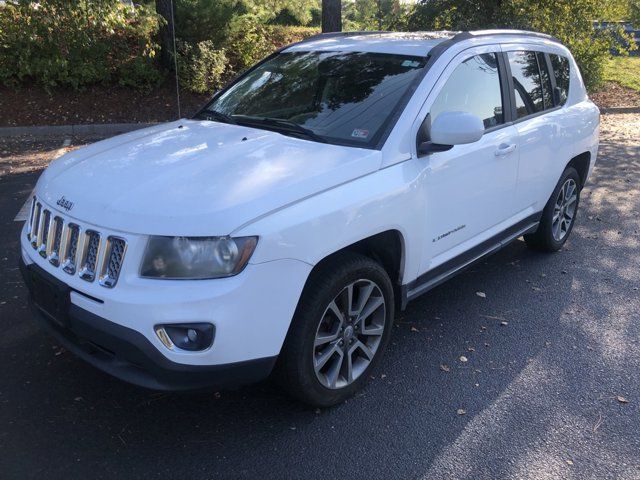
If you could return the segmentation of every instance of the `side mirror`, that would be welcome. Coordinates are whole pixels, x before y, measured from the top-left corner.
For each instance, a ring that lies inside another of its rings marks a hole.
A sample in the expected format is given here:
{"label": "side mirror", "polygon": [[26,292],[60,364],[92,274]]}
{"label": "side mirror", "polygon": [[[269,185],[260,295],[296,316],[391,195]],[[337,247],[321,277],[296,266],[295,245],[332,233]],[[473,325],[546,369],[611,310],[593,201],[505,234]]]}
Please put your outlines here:
{"label": "side mirror", "polygon": [[457,111],[445,112],[438,115],[432,124],[430,130],[430,141],[421,143],[418,148],[418,153],[423,154],[434,152],[447,150],[456,145],[473,143],[481,139],[485,130],[483,121],[477,116],[467,112]]}

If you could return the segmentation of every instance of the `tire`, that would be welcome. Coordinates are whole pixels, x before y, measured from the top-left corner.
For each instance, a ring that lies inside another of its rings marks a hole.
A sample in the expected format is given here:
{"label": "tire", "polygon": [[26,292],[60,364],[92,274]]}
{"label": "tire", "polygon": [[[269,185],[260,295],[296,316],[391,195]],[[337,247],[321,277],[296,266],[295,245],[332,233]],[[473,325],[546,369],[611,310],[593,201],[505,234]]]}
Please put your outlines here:
{"label": "tire", "polygon": [[[387,273],[380,264],[365,256],[353,253],[339,254],[312,272],[305,286],[276,366],[275,377],[282,387],[297,399],[316,407],[327,407],[343,402],[364,387],[379,362],[390,335],[394,314],[394,297],[392,284]],[[350,284],[352,293],[351,314],[345,316]],[[354,315],[360,306],[360,314]],[[363,306],[358,304],[366,298]],[[316,341],[323,342],[316,347]]]}
{"label": "tire", "polygon": [[[552,252],[560,250],[568,238],[575,223],[579,205],[581,187],[581,179],[574,167],[567,167],[561,177],[543,211],[538,229],[534,233],[523,236],[528,247],[539,251]],[[556,222],[556,215],[559,216]]]}

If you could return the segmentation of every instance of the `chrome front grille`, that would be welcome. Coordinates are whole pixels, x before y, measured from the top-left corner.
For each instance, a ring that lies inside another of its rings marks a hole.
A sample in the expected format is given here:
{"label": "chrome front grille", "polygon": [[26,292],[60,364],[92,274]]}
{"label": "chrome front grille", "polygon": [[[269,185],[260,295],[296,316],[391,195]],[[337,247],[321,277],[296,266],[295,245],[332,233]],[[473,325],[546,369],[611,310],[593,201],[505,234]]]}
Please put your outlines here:
{"label": "chrome front grille", "polygon": [[61,267],[64,272],[70,275],[78,274],[80,278],[88,282],[93,282],[100,271],[99,284],[107,288],[113,288],[117,283],[124,260],[127,244],[125,239],[114,236],[107,236],[105,241],[101,233],[93,229],[83,228],[78,224],[67,220],[43,206],[35,196],[32,205],[27,236],[31,245],[43,258],[47,258],[54,267]]}

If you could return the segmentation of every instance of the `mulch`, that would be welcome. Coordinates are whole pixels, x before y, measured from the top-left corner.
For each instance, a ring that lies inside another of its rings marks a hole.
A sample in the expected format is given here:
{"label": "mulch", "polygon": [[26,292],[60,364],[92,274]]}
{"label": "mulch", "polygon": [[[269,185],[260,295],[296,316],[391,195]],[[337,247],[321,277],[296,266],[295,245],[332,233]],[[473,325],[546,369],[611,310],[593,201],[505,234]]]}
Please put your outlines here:
{"label": "mulch", "polygon": [[614,82],[609,82],[599,91],[588,96],[602,109],[621,108],[640,108],[640,93],[632,89],[624,87]]}
{"label": "mulch", "polygon": [[[20,126],[84,124],[117,123],[148,123],[168,121],[178,118],[175,85],[168,81],[151,91],[138,91],[129,87],[96,85],[80,91],[56,88],[48,92],[42,88],[34,86],[30,87],[12,88],[0,86],[0,127]],[[613,83],[608,83],[602,90],[589,96],[601,108],[640,107],[640,93]],[[182,117],[190,117],[212,96],[181,91],[181,103]]]}
{"label": "mulch", "polygon": [[[31,87],[11,88],[0,85],[0,127],[19,126],[117,123],[148,123],[174,120],[178,117],[175,84],[168,82],[150,91],[140,91],[125,87],[96,85],[80,91],[56,88],[49,92],[39,87]],[[181,91],[181,117],[192,116],[211,96]]]}

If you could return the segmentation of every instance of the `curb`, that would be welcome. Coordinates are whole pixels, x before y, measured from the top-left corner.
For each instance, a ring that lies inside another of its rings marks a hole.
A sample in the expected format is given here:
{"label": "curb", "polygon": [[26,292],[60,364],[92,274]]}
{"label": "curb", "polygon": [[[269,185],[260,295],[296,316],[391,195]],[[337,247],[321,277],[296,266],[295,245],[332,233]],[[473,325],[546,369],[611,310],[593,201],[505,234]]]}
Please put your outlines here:
{"label": "curb", "polygon": [[9,137],[27,135],[35,136],[76,135],[114,135],[148,127],[157,124],[153,123],[122,123],[118,124],[89,124],[71,125],[49,126],[28,126],[6,127],[0,127],[0,137]]}

